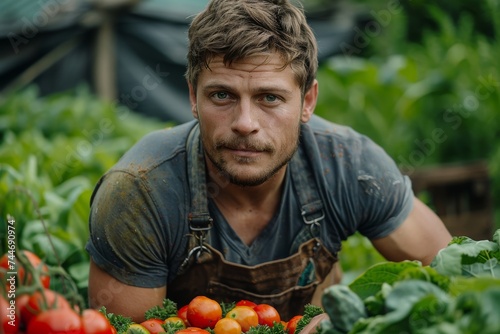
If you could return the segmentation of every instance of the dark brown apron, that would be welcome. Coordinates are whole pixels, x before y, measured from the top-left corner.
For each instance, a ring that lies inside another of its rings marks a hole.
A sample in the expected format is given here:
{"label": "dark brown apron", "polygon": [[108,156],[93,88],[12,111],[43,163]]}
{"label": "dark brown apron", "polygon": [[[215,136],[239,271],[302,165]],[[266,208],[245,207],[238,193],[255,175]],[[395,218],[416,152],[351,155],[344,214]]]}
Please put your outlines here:
{"label": "dark brown apron", "polygon": [[191,231],[188,252],[177,276],[167,287],[167,297],[177,303],[179,307],[188,304],[191,299],[199,295],[204,295],[220,302],[235,302],[242,299],[247,299],[257,303],[265,303],[274,306],[279,312],[283,320],[288,321],[293,315],[302,314],[305,305],[311,301],[316,288],[330,272],[337,259],[336,254],[332,255],[322,244],[319,238],[319,225],[324,217],[323,208],[310,172],[305,166],[306,162],[303,149],[299,148],[290,164],[292,176],[297,186],[302,215],[304,220],[304,227],[291,245],[291,256],[253,266],[247,266],[226,261],[221,253],[207,243],[207,234],[212,226],[213,221],[208,212],[204,158],[199,139],[199,128],[195,126],[187,141],[190,184],[192,199],[192,210],[189,216],[189,226]]}

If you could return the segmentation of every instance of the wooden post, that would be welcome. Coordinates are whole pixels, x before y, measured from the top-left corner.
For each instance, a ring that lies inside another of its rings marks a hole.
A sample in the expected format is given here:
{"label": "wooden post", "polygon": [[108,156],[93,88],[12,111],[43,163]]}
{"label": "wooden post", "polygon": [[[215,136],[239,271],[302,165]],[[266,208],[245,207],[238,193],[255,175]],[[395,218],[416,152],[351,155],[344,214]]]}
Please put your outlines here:
{"label": "wooden post", "polygon": [[113,101],[117,98],[116,75],[116,67],[114,29],[114,17],[113,13],[102,11],[103,18],[102,23],[97,33],[95,44],[94,77],[94,83],[97,95],[102,99],[108,101]]}

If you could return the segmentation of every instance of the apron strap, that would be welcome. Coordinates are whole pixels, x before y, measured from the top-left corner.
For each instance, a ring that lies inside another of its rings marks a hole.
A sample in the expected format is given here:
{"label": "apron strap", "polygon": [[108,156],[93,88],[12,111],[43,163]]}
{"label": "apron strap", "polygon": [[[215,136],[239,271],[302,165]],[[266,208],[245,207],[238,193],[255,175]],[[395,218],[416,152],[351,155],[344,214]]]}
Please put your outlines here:
{"label": "apron strap", "polygon": [[304,223],[308,226],[312,237],[318,237],[320,231],[319,227],[321,222],[325,217],[325,213],[323,204],[320,198],[318,188],[308,161],[313,161],[313,157],[320,156],[316,145],[311,145],[316,141],[309,126],[305,124],[301,124],[301,142],[296,153],[292,159],[289,165],[291,169],[291,174],[295,184]]}
{"label": "apron strap", "polygon": [[206,176],[204,156],[200,143],[200,137],[199,124],[196,124],[190,132],[186,143],[187,153],[188,179],[191,195],[191,210],[189,216],[189,220],[193,222],[195,228],[199,228],[204,225],[203,220],[206,220],[205,225],[210,225],[211,219],[208,212],[208,206],[206,184]]}
{"label": "apron strap", "polygon": [[208,234],[213,225],[213,220],[209,214],[208,207],[206,184],[206,176],[204,156],[200,143],[200,137],[199,124],[196,124],[190,132],[186,144],[187,157],[188,179],[191,197],[191,204],[190,211],[188,215],[188,220],[190,232],[189,249],[188,255],[181,265],[179,271],[183,272],[189,267],[193,259],[198,260],[201,254],[205,252],[210,253],[210,250],[204,245]]}

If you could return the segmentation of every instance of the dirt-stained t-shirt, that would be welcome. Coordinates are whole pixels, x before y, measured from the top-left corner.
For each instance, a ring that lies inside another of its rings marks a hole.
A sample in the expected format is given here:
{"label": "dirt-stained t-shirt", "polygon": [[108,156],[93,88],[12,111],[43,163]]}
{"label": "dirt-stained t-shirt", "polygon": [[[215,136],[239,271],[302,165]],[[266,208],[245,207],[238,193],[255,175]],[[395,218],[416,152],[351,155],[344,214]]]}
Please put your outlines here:
{"label": "dirt-stained t-shirt", "polygon": [[[172,281],[186,255],[189,230],[188,216],[191,200],[188,179],[186,141],[188,134],[197,121],[192,121],[175,127],[154,132],[144,137],[122,157],[116,165],[102,177],[95,189],[91,202],[91,211],[89,220],[90,236],[86,248],[95,263],[121,282],[138,287],[161,287]],[[334,254],[340,250],[341,242],[357,231],[370,239],[377,239],[388,235],[402,223],[412,209],[413,195],[409,178],[401,174],[394,161],[373,141],[348,127],[326,121],[315,115],[304,127],[310,127],[314,135],[317,154],[311,164],[319,195],[323,203],[325,217],[320,226],[322,243]],[[288,169],[285,178],[285,183],[279,208],[270,222],[251,245],[246,245],[231,228],[213,201],[209,199],[209,212],[215,223],[209,234],[209,243],[223,253],[228,261],[248,265],[253,265],[290,256],[290,245],[304,225],[297,194],[299,190],[293,183]],[[224,186],[223,181],[211,185],[213,191]]]}

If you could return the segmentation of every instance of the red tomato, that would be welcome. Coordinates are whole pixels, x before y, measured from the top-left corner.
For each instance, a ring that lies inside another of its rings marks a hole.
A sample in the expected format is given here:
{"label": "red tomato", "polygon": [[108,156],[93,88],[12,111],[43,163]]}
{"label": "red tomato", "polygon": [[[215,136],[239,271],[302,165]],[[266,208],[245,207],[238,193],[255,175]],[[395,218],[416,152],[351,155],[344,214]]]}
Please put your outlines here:
{"label": "red tomato", "polygon": [[23,294],[16,297],[16,305],[17,311],[19,314],[20,316],[20,310],[26,307],[27,304],[30,298],[30,295],[28,294]]}
{"label": "red tomato", "polygon": [[113,329],[110,323],[106,317],[102,313],[97,310],[93,309],[85,309],[82,313],[82,318],[84,333],[87,334],[113,334]]}
{"label": "red tomato", "polygon": [[22,333],[21,331],[23,328],[23,321],[21,317],[20,309],[25,306],[30,296],[26,294],[21,295],[15,299],[15,303],[13,305],[11,300],[7,300],[3,298],[0,293],[0,328],[4,328],[4,333],[7,334]]}
{"label": "red tomato", "polygon": [[205,296],[197,296],[188,304],[187,315],[187,319],[190,325],[194,327],[205,328],[209,327],[213,329],[218,320],[222,319],[222,308],[218,302]]}
{"label": "red tomato", "polygon": [[259,324],[258,320],[258,316],[256,312],[252,307],[248,306],[236,306],[226,314],[226,318],[230,318],[236,320],[240,325],[243,332],[247,332],[251,327],[255,327]]}
{"label": "red tomato", "polygon": [[206,330],[202,329],[198,327],[187,327],[189,328],[179,330],[174,333],[177,334],[210,334],[210,332]]}
{"label": "red tomato", "polygon": [[285,329],[289,334],[294,334],[295,332],[298,321],[302,318],[302,315],[297,315],[293,317],[288,321],[286,326]]}
{"label": "red tomato", "polygon": [[0,315],[1,323],[3,331],[2,333],[9,334],[13,334],[18,333],[20,320],[17,316],[16,311],[17,306],[9,301],[0,296]]}
{"label": "red tomato", "polygon": [[[50,288],[50,277],[48,273],[48,268],[37,255],[27,250],[22,250],[23,253],[34,268],[38,271],[41,266],[41,271],[40,280],[44,288]],[[26,271],[24,267],[20,263],[18,259],[16,258],[14,266],[18,276],[19,281],[17,282],[18,286],[24,285],[28,285],[32,284],[32,278],[31,274],[26,275]],[[9,256],[6,252],[0,259],[0,267],[8,271],[14,271],[8,266],[12,265],[12,261],[9,261]],[[0,273],[0,277],[4,282],[4,275]]]}
{"label": "red tomato", "polygon": [[31,295],[27,294],[24,294],[17,296],[15,300],[17,320],[15,321],[19,323],[19,333],[24,333],[20,330],[25,329],[25,322],[21,315],[21,310],[26,307],[28,301]]}
{"label": "red tomato", "polygon": [[29,322],[26,334],[39,334],[43,333],[60,334],[85,334],[81,317],[76,312],[69,308],[62,309],[50,309],[39,314]]}
{"label": "red tomato", "polygon": [[144,327],[152,334],[164,333],[165,331],[162,326],[163,322],[162,320],[158,319],[149,319],[139,324],[142,325]]}
{"label": "red tomato", "polygon": [[184,305],[184,306],[179,309],[178,308],[177,316],[183,320],[187,327],[188,325],[189,327],[189,323],[187,319],[187,313],[188,305]]}
{"label": "red tomato", "polygon": [[[22,319],[25,324],[29,324],[34,317],[47,309],[71,309],[71,306],[67,300],[60,294],[52,290],[44,289],[43,294],[39,291],[37,291],[31,295],[24,307],[20,309]],[[45,295],[45,301],[43,300]]]}
{"label": "red tomato", "polygon": [[281,319],[279,314],[277,310],[272,306],[267,304],[259,304],[253,308],[257,314],[258,316],[260,326],[261,325],[268,325],[269,327],[273,327],[274,323],[274,322],[279,323],[280,323]]}
{"label": "red tomato", "polygon": [[235,305],[236,306],[249,306],[253,308],[253,307],[257,306],[257,304],[251,301],[242,299],[243,300],[239,300]]}

